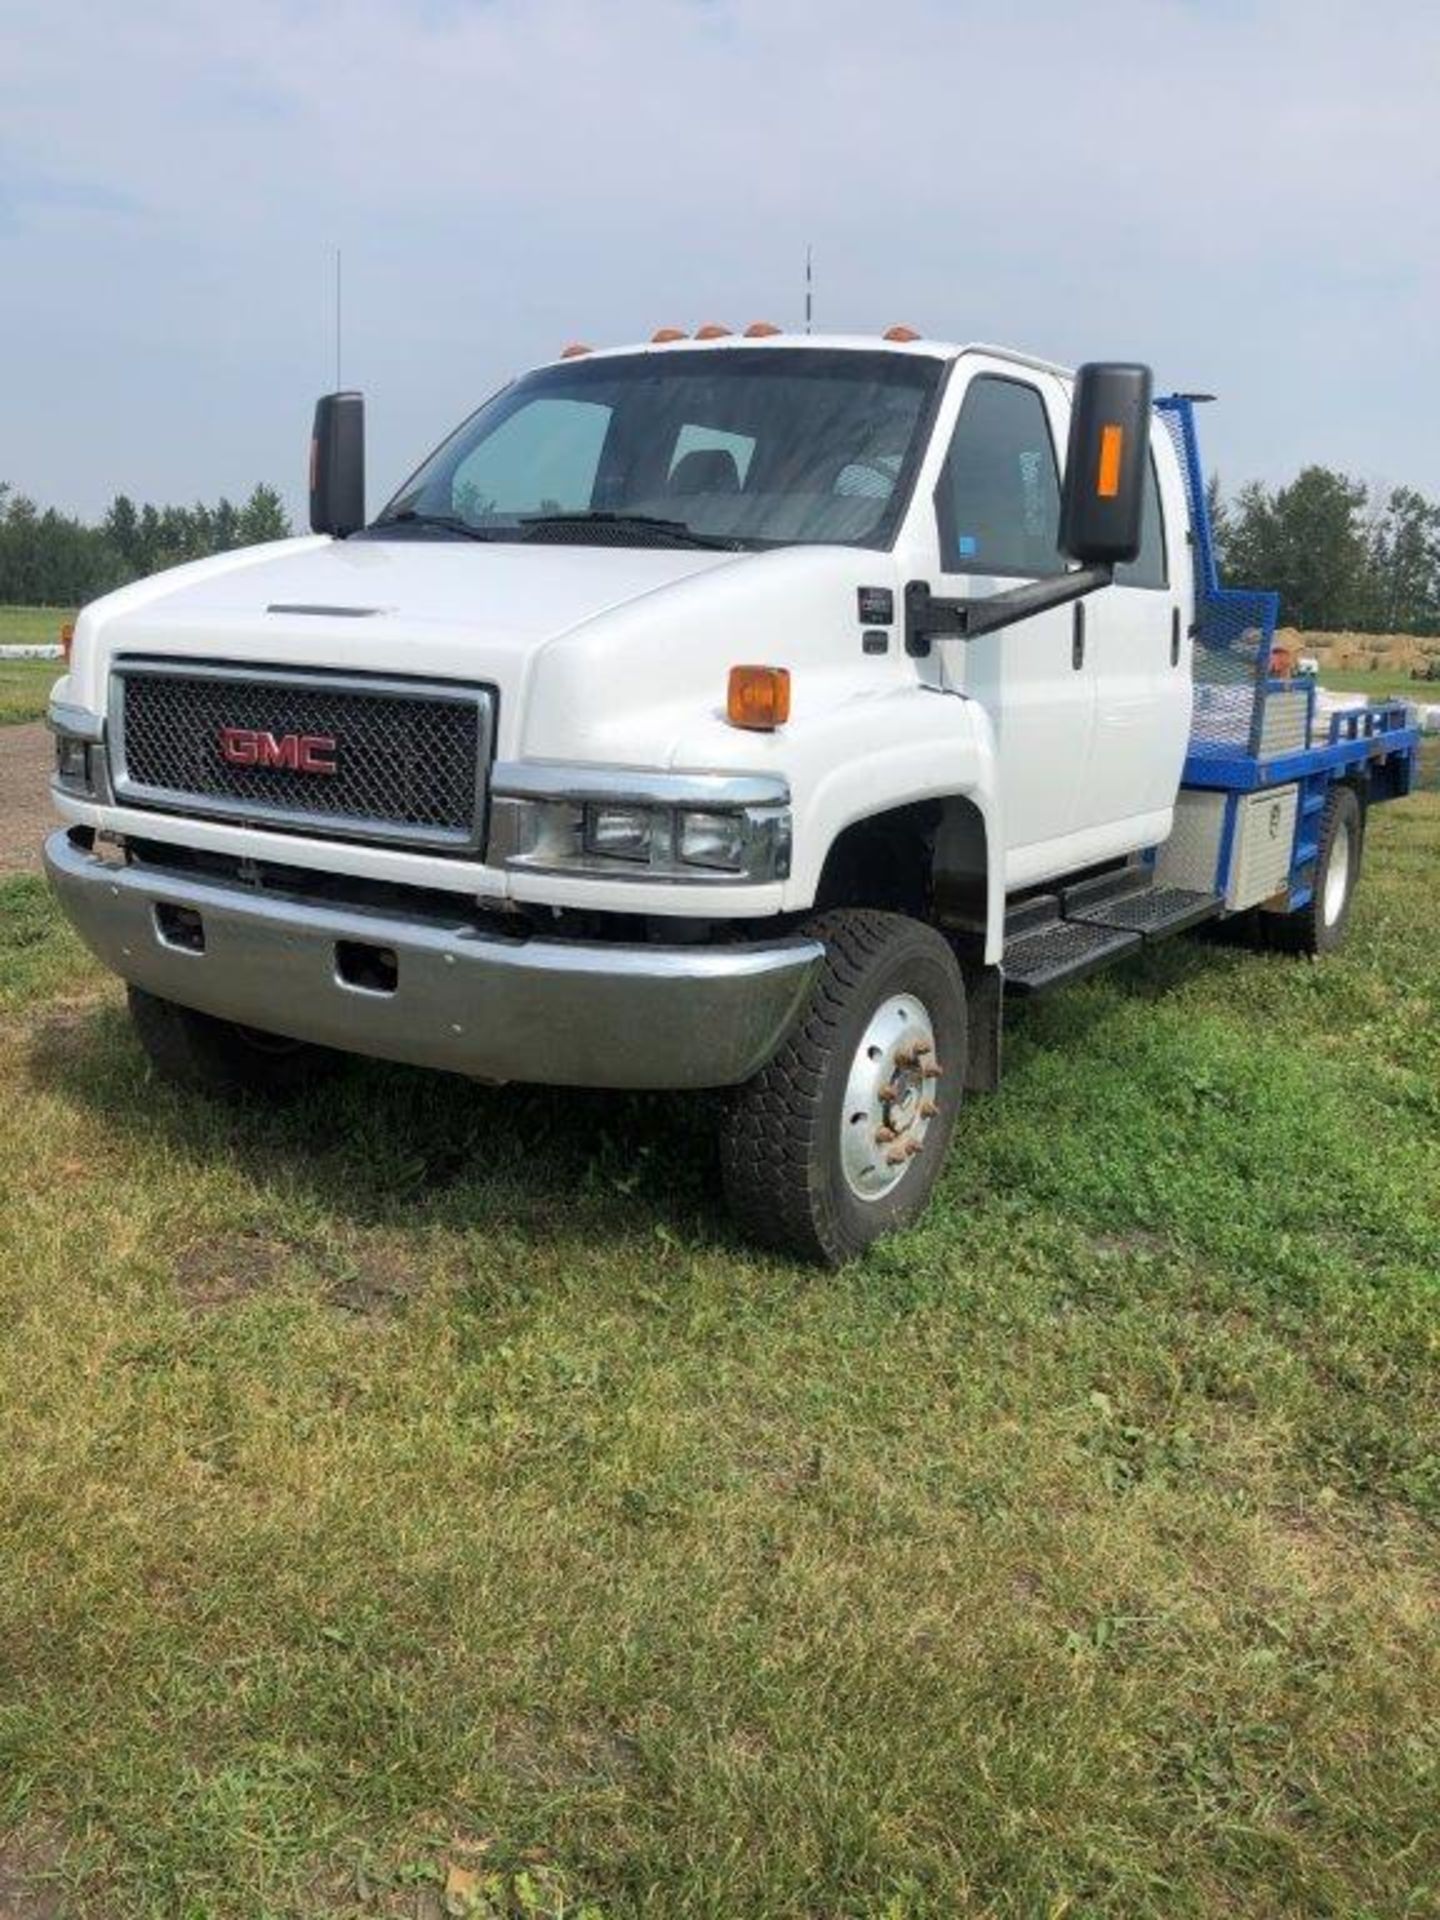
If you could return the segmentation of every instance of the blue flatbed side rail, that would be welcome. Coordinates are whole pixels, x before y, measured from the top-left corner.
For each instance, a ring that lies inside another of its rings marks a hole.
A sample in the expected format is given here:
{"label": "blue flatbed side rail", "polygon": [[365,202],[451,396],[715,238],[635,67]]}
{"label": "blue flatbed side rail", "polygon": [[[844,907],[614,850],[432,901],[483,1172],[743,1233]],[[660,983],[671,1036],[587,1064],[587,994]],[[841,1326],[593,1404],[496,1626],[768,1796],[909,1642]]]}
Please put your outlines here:
{"label": "blue flatbed side rail", "polygon": [[1328,772],[1334,778],[1353,768],[1389,769],[1390,779],[1371,797],[1375,799],[1402,797],[1414,787],[1421,733],[1410,705],[1399,700],[1338,711],[1329,716],[1328,740],[1264,759],[1245,753],[1228,756],[1205,752],[1187,756],[1182,784],[1202,788],[1251,791]]}

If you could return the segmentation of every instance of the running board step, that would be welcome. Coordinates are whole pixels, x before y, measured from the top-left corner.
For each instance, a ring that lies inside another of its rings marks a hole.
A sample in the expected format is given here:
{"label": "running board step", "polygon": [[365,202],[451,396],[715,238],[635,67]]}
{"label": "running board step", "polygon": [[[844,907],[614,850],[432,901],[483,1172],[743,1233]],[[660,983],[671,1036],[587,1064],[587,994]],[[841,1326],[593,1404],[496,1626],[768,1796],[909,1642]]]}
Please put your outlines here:
{"label": "running board step", "polygon": [[1081,978],[1142,945],[1140,933],[1075,921],[1054,920],[1017,934],[1007,941],[1002,959],[1006,991],[1018,994],[1033,994]]}
{"label": "running board step", "polygon": [[1223,896],[1173,887],[1151,885],[1123,895],[1085,905],[1067,906],[1067,924],[1082,924],[1136,932],[1149,941],[1175,934],[1217,916],[1224,908]]}
{"label": "running board step", "polygon": [[1219,915],[1225,906],[1221,895],[1144,883],[1137,886],[1132,868],[1125,886],[1116,874],[1101,875],[1062,890],[1060,894],[1036,896],[1008,911],[1003,962],[1006,988],[1017,994],[1032,994],[1078,979],[1147,944],[1188,929]]}

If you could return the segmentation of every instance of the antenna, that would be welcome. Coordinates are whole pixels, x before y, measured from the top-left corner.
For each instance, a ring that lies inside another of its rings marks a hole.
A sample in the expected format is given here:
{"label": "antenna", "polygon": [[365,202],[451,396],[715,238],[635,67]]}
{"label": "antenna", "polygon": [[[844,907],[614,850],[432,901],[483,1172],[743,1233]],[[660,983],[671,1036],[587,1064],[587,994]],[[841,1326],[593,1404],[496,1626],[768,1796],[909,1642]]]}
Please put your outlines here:
{"label": "antenna", "polygon": [[336,247],[334,259],[335,391],[342,391],[342,342],[343,300],[342,251]]}
{"label": "antenna", "polygon": [[805,269],[805,331],[807,335],[812,332],[813,302],[812,246],[807,242]]}

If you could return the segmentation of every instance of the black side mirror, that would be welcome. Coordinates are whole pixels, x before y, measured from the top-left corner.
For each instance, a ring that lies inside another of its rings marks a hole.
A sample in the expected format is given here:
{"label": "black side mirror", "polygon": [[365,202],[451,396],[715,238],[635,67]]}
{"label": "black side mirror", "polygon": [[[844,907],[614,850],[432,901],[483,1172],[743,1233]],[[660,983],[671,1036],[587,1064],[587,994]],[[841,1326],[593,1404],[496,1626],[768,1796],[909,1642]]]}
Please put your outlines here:
{"label": "black side mirror", "polygon": [[310,479],[310,524],[312,531],[343,538],[365,525],[364,398],[360,392],[346,391],[325,395],[317,402],[311,450]]}
{"label": "black side mirror", "polygon": [[1060,548],[1083,566],[1119,564],[1134,560],[1140,550],[1151,419],[1152,378],[1148,366],[1120,363],[1088,363],[1076,375],[1061,514]]}

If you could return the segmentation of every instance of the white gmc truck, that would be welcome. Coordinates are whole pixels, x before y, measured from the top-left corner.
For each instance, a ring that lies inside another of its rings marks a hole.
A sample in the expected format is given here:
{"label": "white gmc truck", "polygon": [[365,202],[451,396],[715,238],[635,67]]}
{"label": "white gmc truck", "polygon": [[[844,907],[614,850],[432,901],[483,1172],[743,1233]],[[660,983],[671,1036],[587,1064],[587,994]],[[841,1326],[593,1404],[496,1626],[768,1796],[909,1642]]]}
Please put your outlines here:
{"label": "white gmc truck", "polygon": [[60,829],[45,850],[53,889],[85,941],[127,983],[137,1033],[159,1071],[190,1086],[277,1095],[355,1052],[482,1078],[619,1088],[725,1089],[721,1163],[729,1204],[756,1241],[835,1264],[918,1214],[939,1175],[964,1091],[998,1084],[1002,1000],[1076,977],[1165,935],[1228,915],[1277,944],[1319,953],[1343,935],[1370,805],[1410,790],[1418,733],[1401,703],[1316,719],[1314,682],[1272,672],[1275,596],[1223,589],[1215,572],[1190,396],[1153,401],[1144,367],[1097,363],[1076,374],[1018,353],[918,339],[788,336],[764,325],[600,353],[577,347],[505,387],[457,430],[372,520],[365,513],[361,397],[331,394],[316,409],[309,537],[220,556],[130,586],[85,609],[51,707]]}

